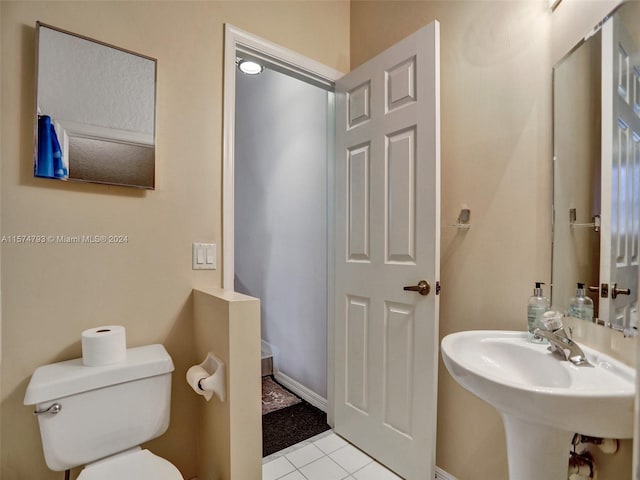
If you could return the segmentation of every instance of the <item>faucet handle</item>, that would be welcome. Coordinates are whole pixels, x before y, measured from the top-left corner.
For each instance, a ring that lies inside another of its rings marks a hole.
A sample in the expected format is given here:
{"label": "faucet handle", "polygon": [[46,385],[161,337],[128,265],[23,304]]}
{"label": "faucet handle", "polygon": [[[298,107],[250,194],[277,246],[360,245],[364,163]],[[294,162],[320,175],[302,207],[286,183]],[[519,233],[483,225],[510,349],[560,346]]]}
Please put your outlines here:
{"label": "faucet handle", "polygon": [[563,329],[563,323],[562,321],[563,315],[561,312],[550,310],[551,311],[544,312],[541,318],[542,323],[545,329],[552,332],[555,332]]}

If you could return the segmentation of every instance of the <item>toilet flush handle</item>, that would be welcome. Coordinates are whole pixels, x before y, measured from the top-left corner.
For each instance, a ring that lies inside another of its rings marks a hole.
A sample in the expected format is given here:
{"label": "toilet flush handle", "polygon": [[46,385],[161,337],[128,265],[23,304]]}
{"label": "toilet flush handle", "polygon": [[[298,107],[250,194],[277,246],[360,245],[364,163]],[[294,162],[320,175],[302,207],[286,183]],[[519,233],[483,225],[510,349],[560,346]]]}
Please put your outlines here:
{"label": "toilet flush handle", "polygon": [[50,414],[56,414],[60,412],[62,408],[61,404],[60,404],[56,402],[46,409],[42,410],[34,410],[33,414],[35,415]]}

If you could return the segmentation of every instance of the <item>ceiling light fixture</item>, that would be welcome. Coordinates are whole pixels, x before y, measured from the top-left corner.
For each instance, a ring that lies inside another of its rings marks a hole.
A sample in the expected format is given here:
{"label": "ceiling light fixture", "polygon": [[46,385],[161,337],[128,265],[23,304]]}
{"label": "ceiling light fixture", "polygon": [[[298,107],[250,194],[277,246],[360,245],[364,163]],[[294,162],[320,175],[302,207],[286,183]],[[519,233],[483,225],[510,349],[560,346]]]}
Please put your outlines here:
{"label": "ceiling light fixture", "polygon": [[257,75],[261,73],[264,69],[264,67],[256,62],[249,60],[240,59],[237,64],[240,71],[246,74],[251,75]]}

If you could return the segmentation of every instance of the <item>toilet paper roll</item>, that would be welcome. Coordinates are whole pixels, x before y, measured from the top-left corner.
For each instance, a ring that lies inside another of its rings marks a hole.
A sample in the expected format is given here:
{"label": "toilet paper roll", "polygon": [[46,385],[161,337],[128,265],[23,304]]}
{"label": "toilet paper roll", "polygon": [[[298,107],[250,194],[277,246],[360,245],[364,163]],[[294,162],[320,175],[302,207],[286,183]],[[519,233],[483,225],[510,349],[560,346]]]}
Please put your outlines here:
{"label": "toilet paper roll", "polygon": [[200,365],[194,365],[188,369],[186,374],[187,382],[195,392],[199,394],[204,396],[207,401],[211,399],[213,395],[213,391],[205,391],[200,381],[206,381],[210,376],[208,372]]}
{"label": "toilet paper roll", "polygon": [[104,366],[126,361],[126,335],[124,326],[112,325],[92,328],[82,332],[81,336],[83,364],[87,366]]}

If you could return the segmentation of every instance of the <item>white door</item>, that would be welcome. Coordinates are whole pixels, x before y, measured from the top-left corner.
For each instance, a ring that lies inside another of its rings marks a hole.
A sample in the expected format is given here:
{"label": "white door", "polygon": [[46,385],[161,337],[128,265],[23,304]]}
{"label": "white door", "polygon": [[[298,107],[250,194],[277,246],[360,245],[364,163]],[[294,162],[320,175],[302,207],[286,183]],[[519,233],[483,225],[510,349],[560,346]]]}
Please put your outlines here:
{"label": "white door", "polygon": [[[437,384],[439,259],[440,213],[439,32],[439,23],[435,21],[359,67],[338,81],[336,87],[336,120],[335,365],[335,431],[406,479],[434,478]],[[431,292],[427,295],[402,289],[417,284],[422,280],[428,281]]]}
{"label": "white door", "polygon": [[609,286],[609,296],[600,298],[600,318],[628,328],[637,325],[638,309],[638,283],[640,199],[640,68],[637,47],[618,15],[614,15],[602,27],[602,109],[603,126],[610,124],[612,128],[603,128],[602,155],[602,203],[601,262],[600,282]]}

